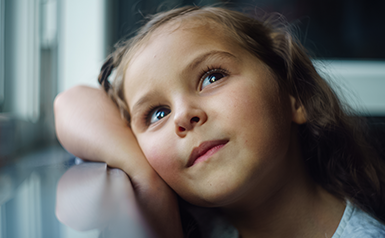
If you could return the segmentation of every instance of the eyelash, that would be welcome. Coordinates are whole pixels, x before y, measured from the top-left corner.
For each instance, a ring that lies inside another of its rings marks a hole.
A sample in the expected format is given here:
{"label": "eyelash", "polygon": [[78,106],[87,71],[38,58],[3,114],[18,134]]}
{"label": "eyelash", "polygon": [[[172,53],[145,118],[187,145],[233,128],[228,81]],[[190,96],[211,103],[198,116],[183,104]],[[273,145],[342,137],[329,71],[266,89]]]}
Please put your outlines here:
{"label": "eyelash", "polygon": [[228,76],[230,74],[228,70],[227,70],[221,66],[217,67],[209,66],[207,68],[202,70],[199,75],[200,75],[199,79],[199,90],[200,88],[202,83],[205,78],[206,77],[210,74],[216,72],[222,73],[226,76]]}
{"label": "eyelash", "polygon": [[[208,66],[207,68],[202,70],[199,75],[200,75],[199,80],[199,90],[204,79],[209,75],[216,72],[222,73],[226,76],[230,75],[229,71],[220,66],[218,67]],[[158,109],[165,106],[161,104],[157,104],[153,105],[150,105],[143,115],[143,120],[148,127],[151,123],[150,122],[150,118],[156,109]]]}
{"label": "eyelash", "polygon": [[150,117],[155,110],[163,106],[162,104],[158,104],[154,105],[150,105],[146,111],[145,112],[143,116],[143,120],[147,126],[150,125]]}

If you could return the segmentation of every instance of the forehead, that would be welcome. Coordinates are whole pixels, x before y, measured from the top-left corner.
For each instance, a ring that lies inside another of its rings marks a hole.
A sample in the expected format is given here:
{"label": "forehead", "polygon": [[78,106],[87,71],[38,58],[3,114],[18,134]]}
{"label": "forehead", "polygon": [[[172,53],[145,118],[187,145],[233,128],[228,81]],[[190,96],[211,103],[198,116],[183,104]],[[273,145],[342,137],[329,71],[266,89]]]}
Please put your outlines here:
{"label": "forehead", "polygon": [[[233,48],[236,43],[225,31],[224,27],[217,23],[211,20],[205,21],[201,19],[198,20],[194,19],[182,19],[180,20],[175,20],[160,27],[146,37],[135,51],[128,65],[125,73],[129,74],[131,69],[136,68],[140,65],[145,65],[145,61],[149,63],[149,59],[160,57],[164,60],[170,60],[175,59],[175,56],[182,55],[191,50],[186,46],[200,46],[200,51],[204,51],[209,47],[214,48],[219,47],[226,48],[232,44]],[[190,58],[186,58],[187,62]],[[195,54],[190,57],[193,58]]]}
{"label": "forehead", "polygon": [[156,85],[167,83],[173,74],[180,73],[190,64],[198,58],[208,52],[215,51],[234,53],[243,51],[242,47],[226,34],[224,29],[220,25],[213,22],[198,21],[189,21],[188,23],[179,21],[166,24],[153,32],[140,46],[132,57],[125,71],[124,86],[125,96],[130,109],[134,101],[142,94],[154,89]]}

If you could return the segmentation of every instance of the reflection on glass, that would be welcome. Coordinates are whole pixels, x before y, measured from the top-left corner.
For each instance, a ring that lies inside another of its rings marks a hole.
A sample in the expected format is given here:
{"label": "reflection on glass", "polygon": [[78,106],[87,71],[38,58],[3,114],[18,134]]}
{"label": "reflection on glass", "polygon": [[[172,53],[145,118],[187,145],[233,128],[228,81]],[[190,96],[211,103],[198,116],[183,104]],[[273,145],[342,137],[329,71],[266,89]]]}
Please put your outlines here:
{"label": "reflection on glass", "polygon": [[81,163],[70,168],[61,178],[57,187],[57,194],[56,215],[61,222],[74,229],[80,231],[87,231],[95,229],[101,230],[100,237],[153,237],[137,209],[136,202],[129,199],[134,192],[130,182],[126,174],[121,170],[108,168],[106,164],[102,163]]}

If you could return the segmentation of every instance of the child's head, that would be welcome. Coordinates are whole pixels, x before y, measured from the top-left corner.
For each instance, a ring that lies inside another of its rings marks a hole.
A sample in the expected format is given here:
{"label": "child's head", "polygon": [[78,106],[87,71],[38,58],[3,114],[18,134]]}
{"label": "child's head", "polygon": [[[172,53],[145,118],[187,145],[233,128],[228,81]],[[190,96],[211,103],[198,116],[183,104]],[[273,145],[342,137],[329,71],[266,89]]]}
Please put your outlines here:
{"label": "child's head", "polygon": [[[131,59],[125,72],[124,85],[124,93],[131,116],[131,127],[148,161],[163,179],[184,199],[197,205],[208,206],[221,206],[230,204],[251,191],[270,196],[271,189],[277,189],[294,173],[298,173],[299,153],[293,142],[297,137],[292,125],[304,122],[303,110],[296,106],[295,99],[279,89],[273,75],[265,64],[233,41],[219,28],[207,24],[186,22],[181,25],[172,23],[154,32]],[[201,153],[212,148],[207,154],[200,157]]]}
{"label": "child's head", "polygon": [[[198,205],[213,206],[227,206],[250,193],[259,193],[261,201],[295,173],[306,179],[308,172],[315,181],[337,196],[351,198],[358,191],[345,189],[345,185],[355,178],[338,177],[338,171],[352,160],[357,161],[365,157],[361,148],[354,148],[357,139],[351,129],[349,119],[342,110],[338,99],[325,81],[319,76],[304,49],[283,26],[269,20],[259,21],[239,13],[219,8],[184,7],[155,15],[140,31],[136,36],[119,48],[104,65],[99,79],[130,123],[141,147],[150,163],[165,181],[183,198]],[[113,67],[117,68],[117,78],[111,87],[106,79]],[[338,162],[342,166],[332,166]],[[367,170],[373,172],[373,168]]]}

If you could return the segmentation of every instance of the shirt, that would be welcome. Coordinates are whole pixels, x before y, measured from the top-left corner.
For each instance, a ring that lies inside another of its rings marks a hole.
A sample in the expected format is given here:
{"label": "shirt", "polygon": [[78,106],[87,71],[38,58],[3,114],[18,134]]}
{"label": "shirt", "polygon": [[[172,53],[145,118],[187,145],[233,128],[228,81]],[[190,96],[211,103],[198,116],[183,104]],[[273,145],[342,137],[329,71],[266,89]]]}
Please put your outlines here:
{"label": "shirt", "polygon": [[378,238],[385,237],[385,225],[381,223],[368,214],[353,205],[348,201],[342,218],[337,229],[332,238]]}

